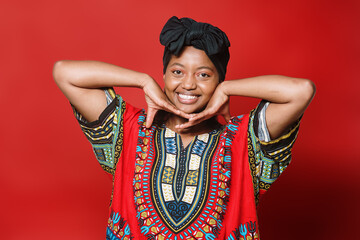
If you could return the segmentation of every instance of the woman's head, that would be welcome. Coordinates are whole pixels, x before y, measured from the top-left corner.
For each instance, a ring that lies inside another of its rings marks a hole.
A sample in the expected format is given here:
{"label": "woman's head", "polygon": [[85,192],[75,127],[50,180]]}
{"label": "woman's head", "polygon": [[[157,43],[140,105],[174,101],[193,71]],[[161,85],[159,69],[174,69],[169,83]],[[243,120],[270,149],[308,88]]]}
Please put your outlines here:
{"label": "woman's head", "polygon": [[165,93],[170,101],[179,109],[186,113],[194,113],[202,111],[207,105],[219,83],[219,75],[215,66],[205,52],[190,46],[185,46],[178,56],[173,55],[168,63],[164,76],[165,87],[164,88]]}
{"label": "woman's head", "polygon": [[174,16],[167,21],[160,34],[160,43],[165,46],[164,54],[163,58],[164,74],[172,56],[178,57],[186,46],[192,46],[197,49],[204,51],[216,68],[219,75],[219,82],[223,81],[225,78],[226,70],[230,55],[228,49],[230,45],[229,41],[225,33],[218,28],[206,23],[197,22],[189,18],[183,18],[179,19]]}
{"label": "woman's head", "polygon": [[226,34],[219,29],[207,23],[199,23],[189,18],[178,19],[177,17],[171,17],[165,25],[160,35],[160,42],[165,46],[163,62],[164,66],[164,78],[165,86],[164,91],[171,102],[179,109],[186,113],[192,113],[201,112],[207,105],[219,83],[223,81],[225,77],[226,69],[229,59],[229,53],[228,48],[230,45]]}

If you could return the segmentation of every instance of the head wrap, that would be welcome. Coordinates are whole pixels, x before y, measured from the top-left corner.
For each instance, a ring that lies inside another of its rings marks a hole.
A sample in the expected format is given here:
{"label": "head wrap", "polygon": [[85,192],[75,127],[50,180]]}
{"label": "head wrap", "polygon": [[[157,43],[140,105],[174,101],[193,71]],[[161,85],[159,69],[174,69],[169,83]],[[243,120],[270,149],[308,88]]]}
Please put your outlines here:
{"label": "head wrap", "polygon": [[162,30],[160,36],[160,43],[165,46],[164,54],[163,58],[164,74],[172,55],[179,56],[185,46],[192,46],[205,52],[216,68],[218,72],[220,81],[224,81],[225,77],[227,65],[230,57],[228,48],[230,43],[225,33],[218,28],[206,23],[196,22],[195,20],[188,18],[183,18],[179,19],[174,16],[167,21]]}

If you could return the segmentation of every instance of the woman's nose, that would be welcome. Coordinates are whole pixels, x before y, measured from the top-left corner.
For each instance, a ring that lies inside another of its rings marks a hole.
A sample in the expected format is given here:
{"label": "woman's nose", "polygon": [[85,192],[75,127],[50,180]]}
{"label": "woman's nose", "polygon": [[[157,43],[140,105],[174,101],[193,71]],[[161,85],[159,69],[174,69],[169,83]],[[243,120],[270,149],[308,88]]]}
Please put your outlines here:
{"label": "woman's nose", "polygon": [[195,76],[191,75],[189,75],[184,78],[182,83],[182,87],[187,90],[192,90],[196,88],[196,81]]}

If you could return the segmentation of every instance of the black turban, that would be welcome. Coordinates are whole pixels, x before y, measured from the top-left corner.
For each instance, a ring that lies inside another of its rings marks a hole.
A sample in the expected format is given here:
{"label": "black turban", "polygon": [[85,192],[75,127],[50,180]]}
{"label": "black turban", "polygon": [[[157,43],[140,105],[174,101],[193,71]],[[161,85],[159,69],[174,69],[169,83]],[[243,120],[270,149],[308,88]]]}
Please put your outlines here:
{"label": "black turban", "polygon": [[192,46],[205,52],[215,66],[218,72],[220,81],[224,81],[225,77],[227,65],[230,57],[228,48],[230,45],[229,41],[225,33],[218,28],[206,23],[196,22],[195,20],[188,18],[183,18],[179,19],[173,15],[167,22],[163,28],[160,35],[160,43],[165,46],[164,54],[163,58],[164,72],[165,73],[168,64],[172,55],[179,56],[182,50],[186,46]]}

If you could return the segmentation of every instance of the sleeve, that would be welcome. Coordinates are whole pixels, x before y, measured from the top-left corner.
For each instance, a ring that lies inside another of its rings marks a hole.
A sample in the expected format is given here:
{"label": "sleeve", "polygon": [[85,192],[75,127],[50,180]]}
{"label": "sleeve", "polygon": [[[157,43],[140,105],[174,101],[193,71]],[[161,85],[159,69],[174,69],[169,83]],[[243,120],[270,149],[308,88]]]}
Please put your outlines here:
{"label": "sleeve", "polygon": [[98,120],[91,122],[87,122],[85,118],[72,106],[74,114],[80,125],[81,129],[92,146],[95,155],[102,168],[109,174],[114,175],[117,163],[123,148],[123,119],[126,108],[126,104],[120,96],[116,94],[112,87],[108,89],[104,89],[107,100],[107,106],[100,116]]}
{"label": "sleeve", "polygon": [[251,167],[252,174],[255,191],[257,195],[261,194],[269,189],[271,185],[281,174],[287,167],[291,160],[291,151],[298,134],[300,119],[295,123],[287,133],[276,139],[271,140],[266,125],[265,112],[269,102],[262,100],[259,104],[257,108],[250,113],[248,131],[248,138],[249,160]]}

